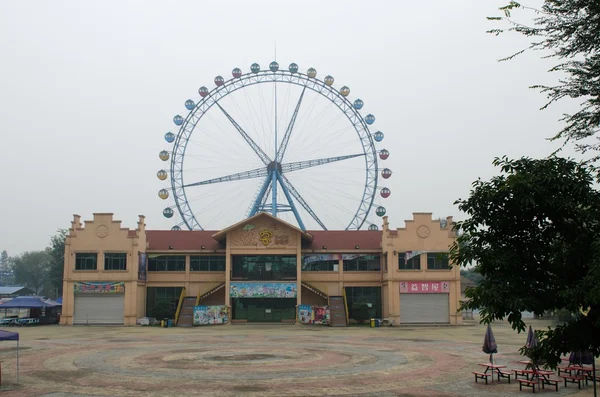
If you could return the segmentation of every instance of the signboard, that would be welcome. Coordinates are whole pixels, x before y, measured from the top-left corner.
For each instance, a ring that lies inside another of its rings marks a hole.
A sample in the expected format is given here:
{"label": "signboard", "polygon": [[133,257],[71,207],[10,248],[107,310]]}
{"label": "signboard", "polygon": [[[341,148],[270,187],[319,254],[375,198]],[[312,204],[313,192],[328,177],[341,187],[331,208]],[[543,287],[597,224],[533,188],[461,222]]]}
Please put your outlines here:
{"label": "signboard", "polygon": [[325,325],[329,324],[329,317],[330,315],[328,307],[315,306],[307,305],[298,305],[298,318],[301,323],[306,324],[318,324]]}
{"label": "signboard", "polygon": [[193,324],[194,326],[199,325],[207,325],[224,324],[228,322],[229,318],[228,307],[223,305],[218,306],[194,306]]}
{"label": "signboard", "polygon": [[230,283],[230,298],[295,298],[297,295],[297,287],[296,283]]}
{"label": "signboard", "polygon": [[104,294],[125,293],[125,282],[74,282],[74,293],[93,293]]}
{"label": "signboard", "polygon": [[420,281],[404,281],[400,283],[400,293],[450,293],[449,282],[445,281],[438,282]]}
{"label": "signboard", "polygon": [[148,257],[146,253],[140,252],[138,254],[139,259],[138,266],[138,281],[146,281],[147,279],[147,261]]}

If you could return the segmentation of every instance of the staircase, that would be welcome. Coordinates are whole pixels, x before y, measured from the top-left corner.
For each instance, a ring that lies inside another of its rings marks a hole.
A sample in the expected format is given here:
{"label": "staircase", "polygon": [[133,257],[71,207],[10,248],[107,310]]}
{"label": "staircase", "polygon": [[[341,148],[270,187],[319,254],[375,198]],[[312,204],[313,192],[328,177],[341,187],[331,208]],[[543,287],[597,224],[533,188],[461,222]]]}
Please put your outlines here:
{"label": "staircase", "polygon": [[330,327],[347,327],[347,318],[345,298],[344,296],[329,296],[330,320]]}
{"label": "staircase", "polygon": [[326,300],[328,299],[328,295],[320,290],[305,282],[301,282],[302,286],[304,287],[318,296],[319,296],[325,299]]}
{"label": "staircase", "polygon": [[225,287],[225,283],[221,283],[223,284],[220,284],[214,288],[203,294],[198,296],[195,301],[196,305],[199,305],[202,300],[203,300],[217,291]]}
{"label": "staircase", "polygon": [[179,315],[177,326],[182,327],[193,327],[193,322],[194,307],[196,304],[196,297],[191,297],[187,296],[189,297],[185,297]]}

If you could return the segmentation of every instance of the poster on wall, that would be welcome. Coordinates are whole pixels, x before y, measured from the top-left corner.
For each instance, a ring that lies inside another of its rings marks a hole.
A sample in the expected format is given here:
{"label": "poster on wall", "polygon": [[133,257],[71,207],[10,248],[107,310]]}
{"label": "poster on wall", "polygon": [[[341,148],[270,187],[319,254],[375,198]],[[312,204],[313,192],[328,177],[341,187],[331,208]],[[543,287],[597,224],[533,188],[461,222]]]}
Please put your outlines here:
{"label": "poster on wall", "polygon": [[299,321],[303,324],[328,325],[330,312],[329,311],[329,307],[324,306],[298,305],[298,317]]}
{"label": "poster on wall", "polygon": [[146,253],[144,252],[139,252],[138,255],[138,281],[146,281],[147,279],[147,261],[148,257]]}
{"label": "poster on wall", "polygon": [[231,283],[230,288],[230,296],[233,298],[295,298],[297,295],[297,287],[296,283]]}
{"label": "poster on wall", "polygon": [[194,306],[193,324],[194,326],[199,325],[205,325],[226,324],[228,321],[228,307],[223,305],[218,306]]}
{"label": "poster on wall", "polygon": [[124,293],[125,287],[125,282],[74,282],[74,293],[100,293],[104,294],[109,293]]}
{"label": "poster on wall", "polygon": [[314,320],[312,306],[308,305],[299,305],[298,308],[298,317],[299,321],[303,324],[312,324]]}
{"label": "poster on wall", "polygon": [[422,282],[404,281],[400,283],[400,293],[450,293],[449,282],[445,281],[439,282]]}

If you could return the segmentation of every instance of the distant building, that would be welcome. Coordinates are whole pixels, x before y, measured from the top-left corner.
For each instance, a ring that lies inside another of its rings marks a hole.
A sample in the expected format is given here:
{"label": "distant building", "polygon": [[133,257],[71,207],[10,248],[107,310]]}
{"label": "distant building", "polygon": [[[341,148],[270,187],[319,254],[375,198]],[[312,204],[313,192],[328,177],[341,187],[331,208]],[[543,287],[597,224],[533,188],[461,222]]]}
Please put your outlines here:
{"label": "distant building", "polygon": [[34,291],[26,287],[20,286],[9,286],[11,287],[4,286],[0,286],[0,298],[11,298],[19,296],[23,296],[34,295],[35,293]]}

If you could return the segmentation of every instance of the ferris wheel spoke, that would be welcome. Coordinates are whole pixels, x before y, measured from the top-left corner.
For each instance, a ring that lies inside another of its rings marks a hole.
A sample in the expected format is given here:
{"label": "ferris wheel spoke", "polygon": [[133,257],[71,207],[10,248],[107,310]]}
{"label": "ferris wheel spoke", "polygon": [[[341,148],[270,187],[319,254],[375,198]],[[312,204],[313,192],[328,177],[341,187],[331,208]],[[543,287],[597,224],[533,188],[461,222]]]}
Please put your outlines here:
{"label": "ferris wheel spoke", "polygon": [[256,143],[229,114],[225,110],[218,102],[216,104],[219,108],[234,126],[242,136],[248,144],[259,157],[265,165],[269,165],[272,161],[269,157]]}
{"label": "ferris wheel spoke", "polygon": [[199,182],[192,183],[183,185],[184,188],[196,186],[206,185],[225,182],[243,180],[247,179],[258,178],[266,176],[269,172],[264,167],[256,169],[242,172],[241,172],[221,177],[211,179]]}
{"label": "ferris wheel spoke", "polygon": [[291,183],[288,178],[284,175],[280,173],[280,182],[285,192],[286,188],[289,192],[289,193],[311,216],[323,229],[323,230],[327,230],[326,226],[323,223],[309,205]]}
{"label": "ferris wheel spoke", "polygon": [[295,124],[296,118],[302,102],[306,88],[305,85],[300,96],[298,102],[292,115],[289,123],[277,153],[277,163],[282,161],[293,129]]}
{"label": "ferris wheel spoke", "polygon": [[361,153],[357,154],[341,156],[326,158],[294,162],[281,165],[281,172],[286,173],[299,170],[313,167],[331,163],[345,160],[362,156],[365,154]]}

